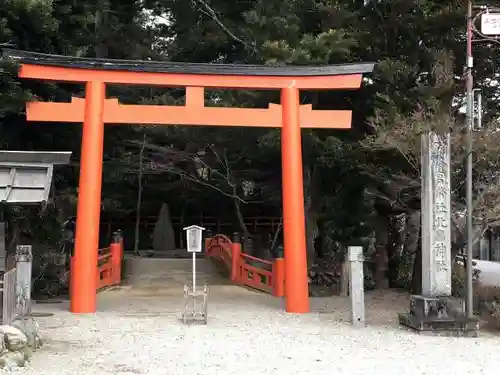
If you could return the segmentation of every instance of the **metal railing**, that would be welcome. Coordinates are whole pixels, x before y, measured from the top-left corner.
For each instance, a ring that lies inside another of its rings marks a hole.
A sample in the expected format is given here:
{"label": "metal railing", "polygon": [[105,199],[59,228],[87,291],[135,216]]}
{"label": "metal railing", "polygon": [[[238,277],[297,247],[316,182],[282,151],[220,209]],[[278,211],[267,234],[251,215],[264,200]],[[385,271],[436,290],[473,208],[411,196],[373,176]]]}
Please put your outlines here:
{"label": "metal railing", "polygon": [[2,297],[2,325],[9,325],[21,316],[21,306],[18,302],[18,296],[16,292],[17,269],[13,268],[5,273],[0,281],[1,285]]}

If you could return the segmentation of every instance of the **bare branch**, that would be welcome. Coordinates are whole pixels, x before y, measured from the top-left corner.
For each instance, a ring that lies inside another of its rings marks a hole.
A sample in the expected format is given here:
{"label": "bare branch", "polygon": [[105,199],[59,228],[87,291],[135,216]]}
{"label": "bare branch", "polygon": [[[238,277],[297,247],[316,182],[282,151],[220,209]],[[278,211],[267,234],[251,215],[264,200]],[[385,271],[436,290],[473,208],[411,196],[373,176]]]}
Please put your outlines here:
{"label": "bare branch", "polygon": [[214,185],[207,182],[203,180],[193,176],[189,174],[184,171],[173,168],[168,168],[163,171],[166,172],[176,174],[189,181],[205,186],[217,191],[221,194],[223,195],[239,201],[242,203],[247,203],[247,201],[246,201],[237,195],[230,193],[228,193]]}
{"label": "bare branch", "polygon": [[243,45],[254,52],[256,52],[255,46],[248,43],[242,39],[238,37],[227,27],[223,23],[220,19],[215,11],[206,1],[202,0],[191,0],[191,3],[202,13],[209,17],[229,36],[235,41]]}
{"label": "bare branch", "polygon": [[[209,165],[199,152],[188,152],[175,149],[171,147],[133,141],[129,144],[139,145],[153,152],[149,157],[143,155],[143,165],[148,166],[142,168],[142,174],[153,174],[170,173],[178,176],[186,180],[215,190],[221,194],[236,200],[242,203],[247,203],[247,201],[237,195],[236,184],[232,181],[232,177],[228,159],[225,150],[222,158],[213,146],[206,145],[212,152],[224,173],[220,172],[219,168],[215,168]],[[195,165],[200,165],[210,171],[210,174],[218,176],[222,178],[230,189],[230,192],[225,191],[197,174],[187,172],[185,169],[176,166],[176,164],[181,163],[186,161]],[[129,165],[128,173],[140,173],[130,166],[141,162],[132,156],[126,160],[122,159],[115,160]]]}

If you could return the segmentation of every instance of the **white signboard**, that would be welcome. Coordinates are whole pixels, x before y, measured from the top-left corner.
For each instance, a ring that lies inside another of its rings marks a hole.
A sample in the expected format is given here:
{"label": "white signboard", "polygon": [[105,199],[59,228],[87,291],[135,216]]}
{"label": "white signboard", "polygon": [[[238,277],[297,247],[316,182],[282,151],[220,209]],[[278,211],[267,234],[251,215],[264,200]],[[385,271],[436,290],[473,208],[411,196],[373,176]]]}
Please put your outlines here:
{"label": "white signboard", "polygon": [[481,16],[481,33],[485,35],[499,35],[500,37],[500,13],[486,13]]}
{"label": "white signboard", "polygon": [[202,233],[205,228],[195,225],[183,228],[186,232],[186,236],[187,250],[189,253],[198,253],[203,251],[202,242]]}

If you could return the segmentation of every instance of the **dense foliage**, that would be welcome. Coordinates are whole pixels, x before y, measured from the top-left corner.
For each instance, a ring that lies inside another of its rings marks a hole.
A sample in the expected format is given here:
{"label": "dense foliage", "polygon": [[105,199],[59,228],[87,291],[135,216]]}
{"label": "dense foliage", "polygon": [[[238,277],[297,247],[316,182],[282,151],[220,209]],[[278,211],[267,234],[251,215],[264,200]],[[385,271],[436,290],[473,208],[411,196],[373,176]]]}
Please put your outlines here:
{"label": "dense foliage", "polygon": [[[375,1],[351,0],[94,0],[4,0],[0,8],[0,41],[25,50],[78,56],[204,62],[276,64],[331,64],[364,61],[377,62],[376,69],[359,92],[306,92],[301,100],[321,109],[350,108],[354,110],[352,131],[304,131],[304,182],[309,261],[313,264],[315,255],[337,253],[348,244],[363,243],[371,253],[387,251],[392,269],[413,259],[418,246],[420,201],[419,138],[423,130],[452,131],[454,177],[455,247],[463,246],[463,223],[460,219],[464,201],[463,178],[464,145],[462,115],[465,12],[464,0],[421,1],[407,0]],[[118,218],[134,216],[139,206],[142,216],[157,215],[160,202],[168,202],[174,215],[212,214],[231,220],[247,238],[255,234],[244,222],[244,216],[281,216],[281,195],[279,135],[278,130],[180,127],[124,127],[106,129],[103,199],[103,216]],[[65,100],[71,95],[82,95],[82,87],[18,81],[14,67],[4,62],[0,67],[0,129],[3,149],[72,150],[73,165],[59,169],[51,201],[44,211],[13,208],[12,219],[19,231],[53,247],[58,242],[58,224],[74,212],[80,141],[80,126],[26,123],[23,112],[24,103],[32,97]],[[497,132],[483,131],[476,133],[475,176],[477,218],[487,226],[498,221],[498,211],[485,203],[499,200],[497,176],[499,143]],[[113,87],[107,93],[126,103],[180,104],[184,101],[184,91],[176,89]],[[209,91],[207,100],[213,105],[260,107],[279,100],[278,92]],[[478,44],[474,73],[487,98],[495,98],[497,88],[489,83],[496,74],[497,48]],[[496,118],[498,101],[488,99],[485,118]],[[399,271],[393,269],[391,279],[398,280]],[[137,206],[138,184],[141,201]]]}

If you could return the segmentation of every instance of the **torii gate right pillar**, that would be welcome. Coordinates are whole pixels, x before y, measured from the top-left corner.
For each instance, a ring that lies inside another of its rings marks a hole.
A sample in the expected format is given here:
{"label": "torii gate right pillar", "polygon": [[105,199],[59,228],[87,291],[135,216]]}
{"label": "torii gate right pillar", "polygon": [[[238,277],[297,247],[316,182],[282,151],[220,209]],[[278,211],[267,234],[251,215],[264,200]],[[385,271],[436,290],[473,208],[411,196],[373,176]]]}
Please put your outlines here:
{"label": "torii gate right pillar", "polygon": [[282,150],[282,183],[285,267],[285,280],[286,312],[303,313],[309,312],[309,299],[307,269],[307,259],[303,185],[301,130],[299,120],[299,90],[295,88],[283,88],[281,92],[282,118],[281,144]]}

